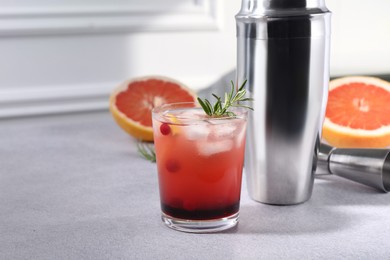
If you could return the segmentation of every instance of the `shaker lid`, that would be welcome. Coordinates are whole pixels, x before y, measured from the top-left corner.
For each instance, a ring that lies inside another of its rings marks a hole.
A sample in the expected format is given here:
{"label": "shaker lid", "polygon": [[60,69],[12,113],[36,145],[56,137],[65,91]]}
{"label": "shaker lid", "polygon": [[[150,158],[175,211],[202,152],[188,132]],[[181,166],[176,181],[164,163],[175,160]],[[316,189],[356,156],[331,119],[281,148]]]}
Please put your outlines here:
{"label": "shaker lid", "polygon": [[259,39],[268,39],[273,38],[277,39],[296,38],[319,37],[323,37],[330,34],[330,12],[326,7],[323,0],[242,0],[242,4],[240,12],[236,15],[237,25],[237,36],[241,37]]}
{"label": "shaker lid", "polygon": [[282,17],[291,16],[310,15],[321,14],[329,12],[325,4],[324,0],[242,0],[241,10],[236,16],[236,18],[258,18],[266,16],[269,17]]}

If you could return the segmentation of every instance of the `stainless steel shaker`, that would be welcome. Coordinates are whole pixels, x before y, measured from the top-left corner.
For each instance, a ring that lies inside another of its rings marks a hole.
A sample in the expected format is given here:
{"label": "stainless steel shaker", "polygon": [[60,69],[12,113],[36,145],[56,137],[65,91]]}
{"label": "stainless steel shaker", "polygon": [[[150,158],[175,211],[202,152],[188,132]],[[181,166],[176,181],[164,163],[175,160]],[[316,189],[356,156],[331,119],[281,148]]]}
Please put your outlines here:
{"label": "stainless steel shaker", "polygon": [[329,53],[330,13],[323,0],[242,0],[241,11],[236,15],[237,31],[237,85],[247,80],[247,91],[254,100],[253,105],[254,111],[250,113],[247,137],[245,168],[249,193],[252,199],[267,204],[285,205],[302,203],[311,197],[322,125],[327,99],[329,75]]}

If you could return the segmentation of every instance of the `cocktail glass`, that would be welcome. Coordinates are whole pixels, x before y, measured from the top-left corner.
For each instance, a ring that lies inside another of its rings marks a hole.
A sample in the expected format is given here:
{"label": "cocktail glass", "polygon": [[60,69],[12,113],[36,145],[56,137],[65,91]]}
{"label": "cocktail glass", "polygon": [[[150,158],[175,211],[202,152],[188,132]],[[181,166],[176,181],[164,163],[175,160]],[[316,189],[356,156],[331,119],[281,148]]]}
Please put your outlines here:
{"label": "cocktail glass", "polygon": [[242,174],[244,158],[247,118],[248,111],[243,108],[231,108],[234,115],[219,117],[210,117],[195,103],[175,103],[160,106],[152,110],[154,138],[156,153],[162,216],[163,222],[169,227],[181,231],[197,233],[214,232],[223,230],[233,227],[238,223]]}

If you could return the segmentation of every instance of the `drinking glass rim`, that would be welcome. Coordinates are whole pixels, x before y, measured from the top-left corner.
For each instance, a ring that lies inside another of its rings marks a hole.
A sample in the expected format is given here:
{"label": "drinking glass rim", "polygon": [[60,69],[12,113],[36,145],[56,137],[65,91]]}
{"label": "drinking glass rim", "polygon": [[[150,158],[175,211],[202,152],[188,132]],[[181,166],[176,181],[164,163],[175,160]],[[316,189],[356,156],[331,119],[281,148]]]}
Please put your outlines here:
{"label": "drinking glass rim", "polygon": [[[228,109],[236,114],[232,116],[210,117],[200,118],[180,117],[176,117],[172,115],[167,114],[163,114],[164,112],[169,111],[169,107],[171,110],[183,108],[190,109],[203,110],[203,109],[198,102],[175,102],[173,103],[169,103],[160,105],[152,109],[152,117],[160,121],[164,121],[175,124],[186,124],[190,123],[203,122],[213,120],[239,119],[246,119],[248,114],[248,109],[241,107],[232,107]],[[174,122],[173,118],[180,119],[180,122]]]}

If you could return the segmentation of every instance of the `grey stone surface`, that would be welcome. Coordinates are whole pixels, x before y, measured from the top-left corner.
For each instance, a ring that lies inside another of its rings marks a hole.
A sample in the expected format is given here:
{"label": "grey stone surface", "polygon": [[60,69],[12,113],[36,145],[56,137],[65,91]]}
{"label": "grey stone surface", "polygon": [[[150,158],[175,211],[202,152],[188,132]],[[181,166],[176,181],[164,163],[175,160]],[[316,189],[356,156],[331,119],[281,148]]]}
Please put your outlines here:
{"label": "grey stone surface", "polygon": [[170,230],[161,223],[156,166],[138,156],[134,141],[117,127],[108,112],[102,112],[0,121],[0,259],[388,259],[390,255],[390,196],[334,176],[324,176],[316,179],[312,198],[304,204],[284,207],[260,204],[249,199],[244,181],[242,193],[241,214],[239,226],[227,232],[211,234],[189,234]]}

